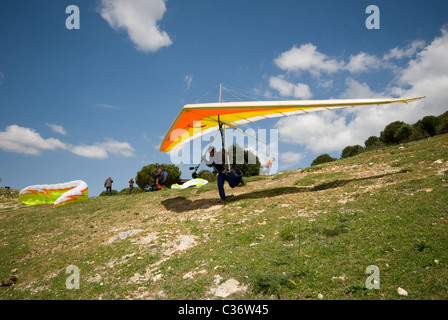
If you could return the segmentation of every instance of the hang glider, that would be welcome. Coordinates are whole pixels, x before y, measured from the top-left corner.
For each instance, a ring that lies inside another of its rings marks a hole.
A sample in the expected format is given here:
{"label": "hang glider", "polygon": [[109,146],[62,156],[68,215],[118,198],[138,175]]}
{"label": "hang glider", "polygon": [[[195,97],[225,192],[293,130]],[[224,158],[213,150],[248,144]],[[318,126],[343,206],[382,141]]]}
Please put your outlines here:
{"label": "hang glider", "polygon": [[323,100],[301,100],[279,101],[225,102],[195,104],[189,104],[184,106],[166,134],[160,146],[160,151],[167,152],[171,150],[176,149],[196,138],[215,131],[223,126],[235,128],[240,125],[246,124],[265,119],[287,116],[304,114],[317,111],[328,110],[366,105],[376,105],[396,103],[408,103],[425,97],[418,97],[416,98],[382,99],[345,99]]}

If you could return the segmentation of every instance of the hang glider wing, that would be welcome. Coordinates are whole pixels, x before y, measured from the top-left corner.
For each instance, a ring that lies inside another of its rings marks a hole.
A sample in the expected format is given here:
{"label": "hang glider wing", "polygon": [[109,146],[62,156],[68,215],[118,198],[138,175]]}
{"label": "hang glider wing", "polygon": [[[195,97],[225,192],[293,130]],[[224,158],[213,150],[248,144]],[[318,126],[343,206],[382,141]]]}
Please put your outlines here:
{"label": "hang glider wing", "polygon": [[180,147],[186,143],[196,138],[214,131],[218,128],[220,122],[227,126],[233,127],[254,122],[260,120],[278,117],[304,114],[317,111],[359,106],[366,105],[376,105],[402,102],[407,103],[424,97],[417,98],[389,99],[348,99],[275,101],[233,102],[194,104],[189,104],[184,106],[166,134],[160,146],[160,151],[166,152]]}

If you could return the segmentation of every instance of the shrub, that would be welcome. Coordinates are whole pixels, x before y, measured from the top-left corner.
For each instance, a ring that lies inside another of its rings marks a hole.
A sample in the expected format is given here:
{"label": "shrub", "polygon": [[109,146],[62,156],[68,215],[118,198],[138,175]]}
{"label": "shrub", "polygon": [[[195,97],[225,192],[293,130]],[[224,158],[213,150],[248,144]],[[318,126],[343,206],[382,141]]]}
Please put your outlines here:
{"label": "shrub", "polygon": [[440,134],[443,134],[448,133],[448,122],[446,122],[440,126],[438,130],[439,135]]}
{"label": "shrub", "polygon": [[356,155],[362,152],[365,149],[361,146],[359,145],[355,145],[353,146],[348,146],[343,149],[342,153],[341,158],[348,158]]}
{"label": "shrub", "polygon": [[410,141],[414,141],[423,139],[429,137],[429,135],[426,131],[422,129],[420,124],[421,122],[421,120],[420,119],[417,123],[412,126],[413,129],[410,137],[409,138]]}
{"label": "shrub", "polygon": [[[131,194],[136,194],[144,192],[144,190],[142,188],[138,187],[134,187],[132,190]],[[121,195],[125,195],[129,194],[129,187],[123,189],[118,193]]]}
{"label": "shrub", "polygon": [[[112,195],[117,195],[120,193],[116,190],[112,189],[111,194]],[[107,191],[103,191],[99,196],[106,196],[106,192]],[[108,194],[107,194],[108,197],[110,195]]]}
{"label": "shrub", "polygon": [[364,143],[365,147],[368,148],[376,146],[381,144],[381,142],[379,138],[375,136],[370,136]]}
{"label": "shrub", "polygon": [[398,129],[404,125],[405,123],[401,121],[396,121],[387,125],[380,135],[380,140],[386,144],[394,144],[398,143],[398,142],[395,135]]}
{"label": "shrub", "polygon": [[198,174],[198,178],[201,178],[206,180],[210,182],[214,181],[218,180],[217,179],[216,175],[212,172],[208,170],[201,170]]}
{"label": "shrub", "polygon": [[438,118],[434,116],[426,116],[421,119],[420,125],[423,130],[427,132],[430,136],[434,136],[436,134],[437,128],[440,122],[439,118]]}
{"label": "shrub", "polygon": [[398,128],[395,133],[394,136],[395,141],[399,143],[405,142],[409,142],[411,140],[410,138],[413,131],[413,129],[410,125],[406,124],[404,124]]}
{"label": "shrub", "polygon": [[334,158],[327,154],[323,154],[316,157],[311,164],[311,166],[319,165],[320,164],[330,162],[337,160],[338,159]]}
{"label": "shrub", "polygon": [[436,134],[443,134],[448,133],[448,111],[443,114],[439,116],[438,117],[440,124],[438,125]]}

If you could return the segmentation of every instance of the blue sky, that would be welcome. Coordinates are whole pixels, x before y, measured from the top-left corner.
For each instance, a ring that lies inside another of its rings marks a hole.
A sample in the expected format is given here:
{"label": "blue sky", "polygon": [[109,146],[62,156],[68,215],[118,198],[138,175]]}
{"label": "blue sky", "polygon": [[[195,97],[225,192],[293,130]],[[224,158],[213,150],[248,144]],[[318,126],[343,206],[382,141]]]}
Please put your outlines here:
{"label": "blue sky", "polygon": [[[338,158],[346,145],[362,144],[370,135],[378,135],[385,125],[397,119],[412,123],[426,115],[439,115],[447,110],[448,86],[448,4],[446,0],[406,1],[317,0],[309,1],[266,0],[226,1],[202,0],[183,1],[143,0],[138,1],[116,0],[79,1],[43,0],[2,0],[0,8],[0,184],[18,189],[31,185],[57,183],[80,179],[87,182],[91,197],[103,191],[104,180],[110,175],[114,181],[113,188],[119,190],[147,163],[171,163],[170,155],[158,151],[161,140],[184,104],[217,101],[219,84],[224,83],[223,101],[233,101],[236,88],[259,99],[317,99],[427,96],[422,100],[411,104],[361,108],[260,121],[253,125],[252,129],[278,129],[278,156],[275,171],[307,167],[318,154],[327,153]],[[371,4],[379,8],[379,29],[368,29],[365,24],[370,15],[365,10]],[[79,7],[79,29],[67,29],[66,22],[73,12],[65,13],[70,4]],[[189,165],[180,165],[184,178],[190,178]]]}

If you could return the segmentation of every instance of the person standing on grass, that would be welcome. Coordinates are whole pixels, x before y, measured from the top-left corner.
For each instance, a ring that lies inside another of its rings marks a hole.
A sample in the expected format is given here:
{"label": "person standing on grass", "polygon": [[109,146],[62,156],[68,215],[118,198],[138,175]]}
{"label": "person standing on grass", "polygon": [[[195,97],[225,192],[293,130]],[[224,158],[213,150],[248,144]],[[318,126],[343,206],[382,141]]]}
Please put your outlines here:
{"label": "person standing on grass", "polygon": [[132,177],[131,177],[129,181],[128,180],[129,186],[129,193],[130,195],[134,186],[134,181]]}
{"label": "person standing on grass", "polygon": [[270,158],[267,160],[266,167],[267,171],[267,175],[270,175],[271,173],[270,171],[272,166],[272,162],[275,161],[275,158]]}
{"label": "person standing on grass", "polygon": [[112,192],[112,187],[113,179],[112,181],[111,177],[108,177],[105,182],[104,185],[104,186],[106,189],[106,195],[108,195],[108,191],[110,196],[112,194],[111,190]]}
{"label": "person standing on grass", "polygon": [[165,184],[167,177],[167,172],[159,165],[157,165],[155,180],[156,184],[157,190],[162,190],[162,186],[161,185]]}

